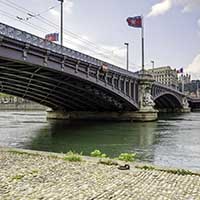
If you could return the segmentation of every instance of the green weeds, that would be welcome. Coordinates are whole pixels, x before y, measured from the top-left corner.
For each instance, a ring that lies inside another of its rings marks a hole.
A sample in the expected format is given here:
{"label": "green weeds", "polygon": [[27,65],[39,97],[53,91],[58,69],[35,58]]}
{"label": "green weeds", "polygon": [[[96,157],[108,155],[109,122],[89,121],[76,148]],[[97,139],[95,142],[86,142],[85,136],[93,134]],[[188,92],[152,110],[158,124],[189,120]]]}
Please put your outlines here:
{"label": "green weeds", "polygon": [[114,166],[118,165],[117,161],[107,158],[103,158],[105,159],[100,159],[98,163],[100,164],[109,165],[116,165]]}
{"label": "green weeds", "polygon": [[72,151],[69,151],[64,157],[63,159],[67,161],[75,162],[79,162],[82,161],[82,157],[80,156],[83,154],[76,153]]}
{"label": "green weeds", "polygon": [[26,175],[21,174],[19,174],[14,176],[10,179],[15,180],[20,180]]}
{"label": "green weeds", "polygon": [[136,154],[130,153],[121,153],[118,158],[119,160],[129,162],[133,162],[135,158]]}
{"label": "green weeds", "polygon": [[94,151],[90,153],[90,156],[94,157],[105,158],[107,157],[107,155],[103,153],[101,153],[101,151],[96,149],[95,151],[94,149]]}
{"label": "green weeds", "polygon": [[182,175],[195,175],[200,176],[200,174],[193,172],[189,170],[181,169],[166,169],[158,168],[151,166],[146,165],[142,166],[135,166],[135,168],[147,170],[154,170],[158,171],[165,172],[173,174]]}

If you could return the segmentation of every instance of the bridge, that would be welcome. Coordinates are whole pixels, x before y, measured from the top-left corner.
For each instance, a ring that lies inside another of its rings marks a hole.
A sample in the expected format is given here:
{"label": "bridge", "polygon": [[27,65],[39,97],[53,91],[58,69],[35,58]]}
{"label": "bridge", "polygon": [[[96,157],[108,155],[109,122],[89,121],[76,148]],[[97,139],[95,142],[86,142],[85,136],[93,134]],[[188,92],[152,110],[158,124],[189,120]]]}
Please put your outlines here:
{"label": "bridge", "polygon": [[186,112],[190,111],[187,98],[184,94],[172,88],[156,83],[148,73],[143,71],[136,75],[136,74],[82,53],[46,40],[26,32],[4,24],[0,22],[0,91],[9,94],[33,101],[51,108],[47,115],[48,118],[77,119],[104,119],[127,120],[149,121],[156,120],[158,111],[167,111]]}
{"label": "bridge", "polygon": [[189,106],[192,110],[193,111],[200,111],[200,98],[192,98],[188,97],[188,100]]}

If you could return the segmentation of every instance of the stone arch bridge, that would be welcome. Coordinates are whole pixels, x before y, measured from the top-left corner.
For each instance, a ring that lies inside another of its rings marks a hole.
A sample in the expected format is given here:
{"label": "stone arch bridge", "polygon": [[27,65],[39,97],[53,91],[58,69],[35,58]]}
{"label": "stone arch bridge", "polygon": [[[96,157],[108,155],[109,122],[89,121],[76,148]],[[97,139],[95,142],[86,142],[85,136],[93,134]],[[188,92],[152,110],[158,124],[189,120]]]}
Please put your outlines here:
{"label": "stone arch bridge", "polygon": [[48,41],[26,32],[12,27],[5,24],[0,23],[0,92],[14,95],[26,99],[31,100],[43,105],[50,107],[52,109],[48,113],[48,118],[54,118],[75,119],[79,118],[84,119],[88,118],[93,119],[141,120],[144,121],[156,120],[158,110],[172,111],[189,111],[187,97],[183,94],[176,90],[154,82],[151,76],[145,72],[141,72],[137,74],[127,71],[118,67],[84,54]]}

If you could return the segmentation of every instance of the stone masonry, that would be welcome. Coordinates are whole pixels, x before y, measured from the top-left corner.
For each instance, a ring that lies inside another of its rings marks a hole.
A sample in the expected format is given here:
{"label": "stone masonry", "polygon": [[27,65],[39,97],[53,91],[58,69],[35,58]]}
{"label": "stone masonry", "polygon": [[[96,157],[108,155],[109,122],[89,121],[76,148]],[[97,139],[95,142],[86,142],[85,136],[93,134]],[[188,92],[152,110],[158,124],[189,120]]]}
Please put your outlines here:
{"label": "stone masonry", "polygon": [[70,162],[62,159],[63,154],[39,153],[18,153],[9,151],[4,149],[0,149],[0,200],[84,200],[106,200],[110,199],[115,200],[194,200],[200,200],[200,177],[198,174],[194,175],[179,175],[163,171],[163,172],[156,170],[144,170],[135,168],[134,164],[130,164],[130,170],[119,170],[117,166],[111,166],[100,164],[99,165],[98,160],[84,157],[82,162]]}

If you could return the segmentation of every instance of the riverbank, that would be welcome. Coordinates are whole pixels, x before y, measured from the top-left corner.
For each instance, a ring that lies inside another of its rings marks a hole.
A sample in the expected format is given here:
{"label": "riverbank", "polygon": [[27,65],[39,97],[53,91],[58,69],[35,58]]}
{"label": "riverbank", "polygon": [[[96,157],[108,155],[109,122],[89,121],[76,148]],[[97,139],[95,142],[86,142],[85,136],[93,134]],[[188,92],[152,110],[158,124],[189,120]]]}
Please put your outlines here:
{"label": "riverbank", "polygon": [[[9,200],[13,199],[18,200],[26,199],[45,200],[69,200],[81,200],[114,199],[118,200],[125,199],[129,200],[133,199],[140,200],[163,200],[167,199],[188,200],[196,200],[200,199],[200,173],[186,173],[183,175],[173,173],[179,171],[155,168],[146,168],[140,164],[138,169],[137,163],[130,164],[130,170],[119,170],[117,165],[112,165],[100,164],[98,159],[87,157],[82,157],[82,162],[73,162],[65,160],[65,154],[50,153],[35,151],[4,148],[0,148],[0,199],[5,200]],[[125,163],[118,163],[121,165]]]}
{"label": "riverbank", "polygon": [[1,113],[3,111],[46,111],[47,109],[48,108],[44,106],[36,103],[31,102],[25,103],[27,102],[24,102],[19,104],[15,103],[0,103],[0,109]]}

